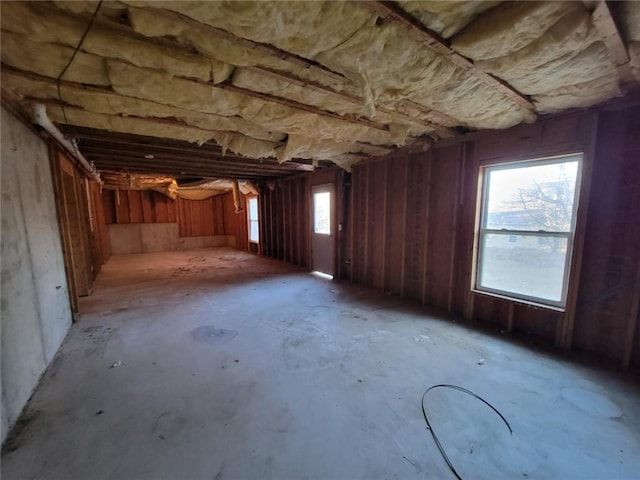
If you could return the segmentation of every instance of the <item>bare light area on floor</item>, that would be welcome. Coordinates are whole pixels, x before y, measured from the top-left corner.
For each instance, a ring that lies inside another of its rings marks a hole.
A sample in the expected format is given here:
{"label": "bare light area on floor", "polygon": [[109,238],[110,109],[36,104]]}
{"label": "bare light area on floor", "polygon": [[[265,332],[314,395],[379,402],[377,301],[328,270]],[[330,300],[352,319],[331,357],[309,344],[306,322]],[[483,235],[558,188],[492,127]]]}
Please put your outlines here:
{"label": "bare light area on floor", "polygon": [[437,317],[418,306],[356,285],[326,281],[290,265],[225,248],[112,257],[97,282],[93,295],[81,301],[82,319],[74,325],[6,445],[2,460],[3,479],[334,479],[453,478],[426,429],[419,403],[424,389],[438,383],[456,384],[479,394],[501,412],[514,430],[511,436],[498,416],[476,399],[456,391],[434,390],[425,399],[431,423],[462,478],[533,478],[538,479],[637,478],[640,458],[640,390],[634,377],[566,361]]}

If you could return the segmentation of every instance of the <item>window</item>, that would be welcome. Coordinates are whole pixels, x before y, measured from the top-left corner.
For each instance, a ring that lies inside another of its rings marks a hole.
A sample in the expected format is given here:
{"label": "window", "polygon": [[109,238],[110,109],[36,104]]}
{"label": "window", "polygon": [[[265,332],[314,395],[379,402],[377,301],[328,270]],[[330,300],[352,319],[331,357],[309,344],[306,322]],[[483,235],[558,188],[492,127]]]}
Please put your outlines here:
{"label": "window", "polygon": [[318,234],[329,235],[331,234],[331,193],[327,191],[322,192],[313,193],[314,215],[314,233]]}
{"label": "window", "polygon": [[258,207],[258,197],[251,197],[247,199],[248,205],[248,222],[249,241],[255,243],[259,243],[259,230]]}
{"label": "window", "polygon": [[560,308],[565,306],[571,251],[573,242],[579,185],[579,175],[582,153],[566,156],[485,167],[482,172],[482,202],[477,243],[477,260],[475,280],[475,290],[497,294]]}

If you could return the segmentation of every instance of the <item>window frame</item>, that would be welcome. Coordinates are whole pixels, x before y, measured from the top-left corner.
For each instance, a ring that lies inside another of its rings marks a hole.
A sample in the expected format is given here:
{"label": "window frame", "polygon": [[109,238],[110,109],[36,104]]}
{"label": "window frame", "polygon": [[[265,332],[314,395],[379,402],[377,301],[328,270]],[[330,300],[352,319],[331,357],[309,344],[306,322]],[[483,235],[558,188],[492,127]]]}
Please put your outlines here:
{"label": "window frame", "polygon": [[[576,230],[583,171],[585,159],[585,151],[575,151],[552,156],[527,158],[513,161],[487,164],[480,167],[477,198],[476,227],[473,255],[473,266],[471,278],[471,291],[477,293],[564,312],[566,308],[571,272],[572,258],[576,240]],[[488,210],[490,183],[489,172],[562,163],[574,160],[578,162],[573,199],[572,216],[570,230],[566,232],[539,230],[491,229],[486,227],[488,220]],[[480,274],[484,258],[484,239],[487,234],[529,236],[540,238],[567,238],[567,250],[564,263],[561,299],[556,301],[515,292],[497,289],[480,285]]]}
{"label": "window frame", "polygon": [[[247,213],[247,227],[248,229],[247,234],[248,242],[254,244],[258,245],[260,242],[260,212],[259,197],[256,195],[250,195],[246,197]],[[250,201],[255,199],[256,203],[256,210],[257,218],[254,220],[251,219],[251,214]],[[257,226],[258,238],[256,241],[251,238],[251,230],[252,222],[255,222]]]}

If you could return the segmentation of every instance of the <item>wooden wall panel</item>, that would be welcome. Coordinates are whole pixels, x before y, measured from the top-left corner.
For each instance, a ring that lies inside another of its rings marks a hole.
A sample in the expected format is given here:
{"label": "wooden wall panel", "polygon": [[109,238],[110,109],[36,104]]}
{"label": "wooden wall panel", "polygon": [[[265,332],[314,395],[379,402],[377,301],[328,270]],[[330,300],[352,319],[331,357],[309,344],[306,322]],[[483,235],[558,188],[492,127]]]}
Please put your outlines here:
{"label": "wooden wall panel", "polygon": [[156,215],[156,223],[170,223],[172,218],[176,214],[170,215],[169,211],[169,207],[175,210],[175,202],[163,195],[156,192],[152,192],[154,208]]}
{"label": "wooden wall panel", "polygon": [[385,268],[385,291],[400,295],[402,289],[402,285],[404,268],[403,257],[404,234],[406,217],[406,192],[405,188],[408,181],[408,160],[404,157],[388,160],[387,177],[387,202],[385,255],[386,259]]}
{"label": "wooden wall panel", "polygon": [[107,225],[108,224],[104,207],[105,203],[100,192],[100,186],[96,183],[92,181],[91,185],[92,203],[96,229],[96,236],[99,247],[100,262],[102,265],[106,263],[111,256],[111,247]]}
{"label": "wooden wall panel", "polygon": [[[261,232],[261,254],[307,268],[311,266],[309,242],[311,228],[310,221],[310,185],[317,185],[325,183],[333,183],[337,181],[336,170],[331,169],[328,174],[324,174],[305,176],[297,176],[271,183],[262,186],[259,199]],[[336,198],[336,208],[341,200]]]}
{"label": "wooden wall panel", "polygon": [[146,190],[148,191],[141,191],[142,217],[142,223],[156,223],[157,219],[157,215],[154,206],[154,193],[156,192]]}
{"label": "wooden wall panel", "polygon": [[229,235],[236,235],[237,230],[235,212],[235,207],[233,202],[233,198],[232,194],[224,194],[222,198],[223,222],[224,234]]}
{"label": "wooden wall panel", "polygon": [[310,231],[311,227],[310,222],[310,196],[309,177],[303,177],[299,182],[299,195],[302,200],[299,205],[298,212],[299,217],[298,232],[298,236],[300,243],[300,265],[305,268],[311,268],[310,251]]}
{"label": "wooden wall panel", "polygon": [[422,300],[425,273],[424,270],[425,238],[427,227],[426,219],[428,208],[430,173],[430,162],[428,162],[426,153],[410,155],[408,163],[408,181],[406,189],[407,203],[404,242],[404,281],[402,296]]}
{"label": "wooden wall panel", "polygon": [[88,181],[67,155],[52,144],[49,150],[53,184],[62,245],[66,276],[69,288],[70,301],[74,314],[79,311],[78,297],[89,295],[94,281],[100,270],[103,259],[111,253],[108,246],[102,246],[98,229],[106,227],[102,202],[99,196],[99,186]]}
{"label": "wooden wall panel", "polygon": [[584,251],[585,260],[581,273],[574,338],[575,347],[585,350],[593,350],[605,354],[620,356],[631,349],[627,345],[632,342],[637,322],[637,309],[634,315],[634,294],[638,290],[637,279],[640,266],[640,178],[638,163],[640,156],[640,109],[631,109],[623,112],[605,112],[600,115],[596,153],[596,158],[607,160],[595,162],[593,172],[594,180],[590,199]]}
{"label": "wooden wall panel", "polygon": [[214,231],[214,235],[223,235],[225,231],[224,201],[224,195],[220,195],[213,198],[213,207]]}
{"label": "wooden wall panel", "polygon": [[[634,106],[623,111],[615,110],[566,115],[532,125],[523,125],[507,131],[483,133],[469,139],[441,142],[429,153],[395,156],[354,166],[345,248],[351,265],[341,271],[353,281],[380,288],[380,263],[384,262],[383,273],[384,290],[426,303],[469,321],[478,321],[506,332],[522,332],[559,345],[560,333],[574,339],[575,348],[600,353],[635,366],[640,366],[638,314],[640,307],[640,183],[640,109]],[[578,214],[586,226],[586,232],[576,234],[585,240],[583,252],[577,266],[580,276],[569,288],[576,293],[575,322],[562,312],[471,291],[479,167],[483,165],[580,152],[585,152],[585,171],[593,185],[588,206],[582,205]],[[387,213],[383,229],[376,227],[385,204]],[[386,184],[380,180],[386,166]],[[384,255],[378,250],[384,243]]]}
{"label": "wooden wall panel", "polygon": [[130,190],[130,191],[123,192],[127,196],[129,208],[129,215],[130,223],[143,223],[143,215],[142,196],[142,192]]}
{"label": "wooden wall panel", "polygon": [[367,243],[366,247],[367,253],[367,266],[365,274],[365,283],[370,285],[379,290],[384,290],[384,284],[385,259],[386,223],[386,208],[387,166],[386,162],[378,162],[371,165],[370,173],[367,185],[367,196],[372,199],[369,203],[367,223]]}
{"label": "wooden wall panel", "polygon": [[473,265],[473,254],[478,188],[478,167],[473,142],[462,142],[460,152],[460,187],[457,202],[457,230],[455,247],[455,272],[453,282],[453,292],[451,311],[454,315],[471,320],[473,296],[470,290]]}
{"label": "wooden wall panel", "polygon": [[[158,192],[152,191],[117,191],[104,189],[100,201],[106,224],[151,223],[178,223],[180,236],[187,237],[191,236],[236,235],[237,225],[241,218],[236,215],[231,192],[202,200],[191,200],[181,199],[173,200]],[[244,233],[248,229],[244,225]]]}
{"label": "wooden wall panel", "polygon": [[354,243],[352,260],[353,276],[352,280],[359,283],[366,283],[365,273],[367,266],[367,235],[368,231],[367,224],[369,205],[368,201],[367,188],[369,180],[370,164],[355,167],[354,169],[352,194],[354,199],[352,217],[354,223],[353,238]]}
{"label": "wooden wall panel", "polygon": [[102,190],[101,198],[102,202],[102,209],[104,213],[105,219],[106,224],[110,224],[117,223],[116,210],[115,191],[111,190]]}
{"label": "wooden wall panel", "polygon": [[246,206],[247,204],[246,197],[241,194],[241,200],[243,207],[242,211],[236,214],[234,209],[235,222],[236,248],[240,250],[247,251],[249,250],[248,232],[248,215]]}
{"label": "wooden wall panel", "polygon": [[131,223],[131,219],[130,212],[128,196],[126,191],[122,191],[116,190],[114,198],[115,200],[116,223],[121,224],[126,224]]}

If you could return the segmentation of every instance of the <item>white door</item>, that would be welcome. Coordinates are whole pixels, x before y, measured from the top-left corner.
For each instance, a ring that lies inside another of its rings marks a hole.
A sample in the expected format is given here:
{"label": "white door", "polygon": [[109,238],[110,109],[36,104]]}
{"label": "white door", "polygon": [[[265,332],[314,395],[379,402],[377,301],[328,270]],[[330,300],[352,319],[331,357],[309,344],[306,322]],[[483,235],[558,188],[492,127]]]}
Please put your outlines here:
{"label": "white door", "polygon": [[334,276],[335,225],[335,193],[333,184],[326,184],[312,187],[311,216],[312,221],[311,226],[312,270]]}

